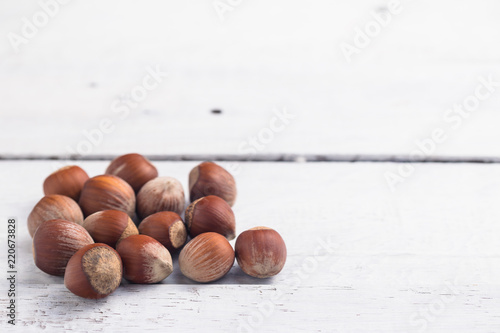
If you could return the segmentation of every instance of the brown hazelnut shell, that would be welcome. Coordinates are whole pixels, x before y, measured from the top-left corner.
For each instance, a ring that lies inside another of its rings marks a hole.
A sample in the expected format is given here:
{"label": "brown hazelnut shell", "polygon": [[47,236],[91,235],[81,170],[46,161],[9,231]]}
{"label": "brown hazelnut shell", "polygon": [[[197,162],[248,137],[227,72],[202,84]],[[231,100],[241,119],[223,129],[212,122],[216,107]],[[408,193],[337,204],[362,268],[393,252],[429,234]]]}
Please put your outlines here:
{"label": "brown hazelnut shell", "polygon": [[170,177],[158,177],[148,182],[142,187],[137,196],[137,212],[140,218],[144,219],[148,216],[161,211],[172,211],[181,214],[185,206],[185,197],[182,185],[177,179]]}
{"label": "brown hazelnut shell", "polygon": [[195,237],[206,232],[216,232],[231,240],[235,238],[235,216],[229,204],[223,199],[213,195],[212,195],[198,199],[190,204],[186,210],[185,219],[188,230],[191,237]]}
{"label": "brown hazelnut shell", "polygon": [[186,244],[180,253],[179,258],[179,264],[182,274],[192,280],[203,283],[216,281],[226,275],[234,264],[235,254],[233,249],[225,237],[217,233],[211,232],[207,232],[196,237]]}
{"label": "brown hazelnut shell", "polygon": [[184,223],[179,215],[174,212],[163,211],[151,215],[147,217],[140,223],[138,228],[141,235],[142,234],[147,235],[157,240],[163,245],[172,253],[176,251],[185,244],[187,237],[187,231]]}
{"label": "brown hazelnut shell", "polygon": [[61,219],[70,221],[81,225],[83,222],[83,214],[77,203],[72,199],[66,196],[55,194],[44,196],[38,203],[37,203],[31,212],[28,217],[28,229],[32,238],[39,225],[45,221],[56,219]]}
{"label": "brown hazelnut shell", "polygon": [[139,234],[137,227],[131,219],[125,212],[114,210],[103,210],[89,215],[84,221],[82,225],[89,233],[96,243],[103,243],[115,248],[116,244],[126,237]]}
{"label": "brown hazelnut shell", "polygon": [[240,268],[248,275],[259,278],[267,278],[278,274],[283,268],[285,264],[287,255],[286,245],[280,234],[271,228],[263,227],[256,227],[243,232],[239,235],[236,241],[235,247],[236,257]]}
{"label": "brown hazelnut shell", "polygon": [[89,179],[88,175],[81,167],[74,165],[66,166],[59,169],[54,172],[46,178],[43,184],[44,195],[58,194],[67,196],[78,202],[84,183]]}
{"label": "brown hazelnut shell", "polygon": [[120,284],[122,279],[123,269],[121,259],[118,253],[108,245],[100,243],[86,245],[72,256],[67,265],[64,276],[64,284],[74,294],[81,297],[91,299],[99,299],[107,296],[117,289]]}
{"label": "brown hazelnut shell", "polygon": [[80,249],[86,245],[95,243],[84,227],[73,222],[58,219],[43,222],[36,231],[33,238],[33,255],[36,266],[43,271],[48,274],[59,276],[64,275],[66,266],[71,257]]}
{"label": "brown hazelnut shell", "polygon": [[168,250],[162,244],[151,237],[144,235],[133,235],[122,240],[117,246],[117,250],[122,259],[124,270],[124,277],[129,281],[143,284],[160,282],[171,274],[173,270],[172,258]]}
{"label": "brown hazelnut shell", "polygon": [[85,216],[88,216],[96,212],[104,210],[118,210],[127,213],[130,217],[134,217],[135,213],[135,205],[136,203],[135,194],[131,186],[121,178],[111,175],[101,175],[89,179],[84,185],[79,202],[81,208]]}
{"label": "brown hazelnut shell", "polygon": [[158,176],[158,172],[156,168],[148,159],[141,155],[136,153],[129,154],[123,155],[114,159],[107,168],[105,173],[117,176],[125,180],[134,190],[137,193],[144,184]]}
{"label": "brown hazelnut shell", "polygon": [[189,175],[189,183],[190,201],[192,202],[202,197],[213,195],[223,198],[230,206],[233,206],[235,202],[237,194],[236,185],[234,178],[229,172],[217,164],[212,162],[204,162],[192,169]]}

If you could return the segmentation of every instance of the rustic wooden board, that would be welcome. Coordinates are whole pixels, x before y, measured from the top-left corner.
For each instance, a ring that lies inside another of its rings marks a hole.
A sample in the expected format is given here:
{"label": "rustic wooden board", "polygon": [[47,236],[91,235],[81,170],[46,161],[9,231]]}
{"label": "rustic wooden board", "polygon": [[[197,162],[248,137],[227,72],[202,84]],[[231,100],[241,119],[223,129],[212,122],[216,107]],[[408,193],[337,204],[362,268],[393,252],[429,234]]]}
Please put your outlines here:
{"label": "rustic wooden board", "polygon": [[[221,20],[210,1],[197,4],[159,1],[69,2],[16,53],[9,43],[9,33],[21,33],[24,16],[30,20],[41,8],[38,1],[0,2],[0,159],[17,158],[21,161],[0,161],[0,218],[3,223],[12,216],[18,219],[17,327],[11,331],[196,331],[419,332],[500,332],[500,205],[500,164],[299,163],[221,162],[236,175],[239,193],[235,209],[238,233],[257,225],[272,226],[282,234],[288,246],[288,260],[282,274],[268,280],[257,280],[243,274],[236,263],[227,276],[212,284],[195,284],[181,275],[174,255],[174,273],[160,284],[147,286],[124,283],[115,293],[100,302],[81,299],[66,291],[62,279],[43,274],[33,263],[26,218],[34,204],[41,198],[43,178],[68,161],[28,161],[21,158],[61,158],[77,155],[86,159],[102,159],[134,151],[161,159],[203,159],[207,158],[277,160],[404,160],[415,158],[448,161],[498,161],[500,154],[499,112],[500,88],[494,83],[488,95],[466,116],[451,119],[448,110],[473,99],[483,79],[500,82],[500,43],[499,3],[493,0],[401,1],[403,10],[348,63],[341,50],[342,43],[353,43],[357,29],[373,21],[373,15],[388,15],[390,2],[377,0],[296,2],[283,0],[230,2],[233,9]],[[131,97],[151,68],[167,73],[139,104],[132,106]],[[161,174],[176,177],[187,187],[187,175],[194,162],[155,162]],[[78,161],[92,176],[102,173],[109,161]],[[6,228],[0,228],[0,262],[7,271]],[[7,285],[1,282],[1,327],[9,328],[5,316]],[[434,144],[428,141],[439,128],[446,138]],[[400,182],[391,186],[387,181],[388,172]],[[294,115],[281,122],[275,113]]]}
{"label": "rustic wooden board", "polygon": [[[446,111],[474,95],[481,77],[500,81],[500,45],[491,41],[500,40],[499,2],[492,0],[401,1],[403,10],[348,63],[341,50],[342,43],[353,44],[357,30],[374,21],[373,14],[388,15],[388,1],[317,1],[308,4],[278,0],[239,2],[222,22],[213,6],[216,1],[203,1],[198,4],[157,1],[138,3],[134,1],[72,2],[62,7],[53,19],[15,53],[7,37],[11,33],[21,33],[23,16],[30,18],[41,9],[36,1],[19,4],[0,3],[0,96],[2,103],[0,110],[0,156],[66,155],[81,154],[113,155],[136,151],[150,155],[191,155],[201,154],[251,156],[256,154],[383,155],[408,157],[419,146],[414,142],[428,139],[436,128],[442,128],[448,138],[425,156],[500,157],[499,111],[499,86],[470,113],[462,117],[446,118]],[[128,115],[122,118],[125,99],[147,74],[148,65],[169,73],[138,105],[127,107]],[[296,117],[273,133],[269,132],[275,109],[287,111]],[[95,133],[104,119],[109,119],[114,129],[101,137]],[[252,150],[251,137],[262,137]],[[211,114],[212,109],[221,109],[223,114]],[[84,133],[94,133],[90,140]]]}
{"label": "rustic wooden board", "polygon": [[[44,274],[34,266],[31,256],[31,241],[25,225],[30,209],[42,195],[41,182],[61,162],[39,161],[2,161],[0,165],[0,177],[5,180],[0,188],[0,218],[4,221],[12,215],[18,219],[18,328],[23,331],[56,330],[77,331],[100,331],[109,330],[126,331],[147,330],[260,331],[387,332],[496,331],[500,329],[500,248],[498,244],[500,209],[497,201],[500,196],[500,166],[482,164],[417,164],[415,174],[391,192],[383,176],[386,171],[398,168],[395,163],[241,163],[236,177],[239,195],[235,208],[238,233],[255,225],[267,225],[279,231],[287,243],[289,254],[287,264],[281,274],[270,280],[258,280],[245,276],[236,265],[226,277],[213,284],[195,284],[183,277],[175,263],[174,273],[160,284],[152,286],[125,284],[109,297],[98,302],[78,298],[66,290],[61,279]],[[176,177],[186,186],[188,172],[197,162],[156,162],[160,174]],[[107,161],[79,163],[93,176],[103,172]],[[6,227],[0,230],[1,247],[5,249]],[[6,263],[6,251],[0,251],[0,262]],[[4,308],[6,296],[2,294],[0,307]]]}

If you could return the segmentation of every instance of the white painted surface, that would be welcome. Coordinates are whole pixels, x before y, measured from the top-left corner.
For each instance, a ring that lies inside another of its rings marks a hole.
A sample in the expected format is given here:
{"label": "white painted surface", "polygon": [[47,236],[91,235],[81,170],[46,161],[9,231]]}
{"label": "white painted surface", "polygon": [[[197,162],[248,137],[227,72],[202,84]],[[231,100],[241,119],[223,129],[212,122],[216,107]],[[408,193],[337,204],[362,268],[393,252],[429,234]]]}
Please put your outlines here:
{"label": "white painted surface", "polygon": [[[16,54],[9,45],[8,33],[20,33],[24,17],[30,18],[41,9],[37,1],[0,2],[0,156],[67,156],[90,142],[83,131],[91,132],[97,140],[84,155],[116,155],[133,151],[151,155],[246,155],[255,153],[245,143],[271,125],[275,109],[287,111],[297,116],[256,152],[265,157],[283,154],[360,155],[408,157],[437,128],[442,128],[447,138],[426,155],[448,157],[499,157],[500,87],[457,127],[444,119],[446,111],[475,93],[479,76],[500,81],[500,6],[496,0],[403,1],[403,11],[348,64],[339,47],[342,42],[352,43],[356,30],[372,20],[371,11],[387,13],[387,1],[243,1],[221,22],[210,1],[190,2],[156,1],[88,1],[70,2]],[[98,302],[78,298],[65,289],[62,279],[48,276],[34,266],[26,223],[27,214],[42,195],[42,179],[65,162],[0,161],[0,220],[15,216],[18,220],[18,331],[117,331],[160,330],[234,331],[240,328],[256,331],[387,332],[491,332],[500,331],[500,205],[500,165],[417,164],[415,173],[391,192],[383,177],[386,172],[397,172],[402,164],[382,163],[222,163],[236,170],[239,196],[235,209],[238,233],[255,225],[267,225],[281,232],[288,246],[288,261],[282,273],[271,280],[256,280],[244,275],[236,265],[220,282],[204,285],[192,283],[181,275],[174,255],[174,273],[161,284],[150,286],[124,284],[111,296]],[[123,120],[112,106],[142,81],[149,66],[158,66],[169,75]],[[187,187],[187,174],[196,162],[156,162],[161,175],[177,177]],[[81,162],[90,175],[102,174],[108,162]],[[115,128],[100,138],[94,133],[103,119],[110,119]],[[6,228],[0,228],[0,261],[6,265]],[[6,284],[1,283],[1,326],[5,327]],[[315,256],[322,243],[331,244],[331,253],[324,248]],[[221,115],[210,114],[211,109],[222,109]]]}
{"label": "white painted surface", "polygon": [[[356,27],[364,28],[374,11],[387,13],[387,1],[315,1],[311,3],[278,0],[242,2],[221,22],[210,1],[182,3],[170,1],[73,1],[61,8],[57,15],[16,53],[9,43],[8,33],[21,33],[23,16],[30,18],[41,9],[37,1],[0,2],[0,124],[0,155],[67,155],[78,150],[87,139],[83,132],[96,130],[103,118],[109,118],[115,126],[112,132],[80,152],[113,155],[135,151],[145,154],[226,154],[245,155],[253,151],[243,143],[269,126],[275,108],[285,109],[297,116],[268,143],[256,151],[262,154],[379,154],[407,156],[417,147],[414,141],[428,138],[437,127],[446,130],[447,140],[427,155],[434,156],[499,156],[500,88],[496,87],[490,98],[480,102],[476,110],[455,129],[452,122],[444,120],[445,112],[474,93],[480,76],[500,81],[500,40],[499,2],[491,0],[402,1],[402,11],[348,64],[340,49],[341,42],[353,43]],[[113,110],[113,102],[142,82],[147,66],[158,66],[169,76],[122,120]],[[221,115],[210,114],[215,107],[224,111]]]}
{"label": "white painted surface", "polygon": [[[279,231],[287,243],[289,254],[287,264],[281,274],[270,280],[258,280],[245,276],[236,265],[225,278],[213,284],[195,284],[183,277],[175,263],[174,273],[160,284],[152,286],[124,285],[108,298],[100,301],[89,301],[76,297],[65,289],[60,278],[48,276],[35,267],[32,260],[30,239],[26,226],[27,214],[42,194],[42,180],[57,166],[50,162],[24,161],[0,163],[0,177],[9,180],[0,187],[0,217],[4,222],[10,215],[18,218],[19,293],[18,302],[20,329],[28,331],[50,330],[135,331],[139,329],[231,331],[255,321],[254,331],[388,332],[443,332],[500,331],[500,248],[498,240],[500,213],[500,165],[428,164],[416,165],[416,173],[392,193],[386,185],[383,174],[399,166],[391,163],[242,163],[236,178],[240,193],[235,208],[238,233],[257,225],[267,225]],[[157,162],[160,175],[177,177],[186,188],[188,173],[196,162]],[[81,166],[93,176],[104,171],[108,162],[82,162]],[[0,230],[1,244],[5,243],[6,227]],[[0,251],[0,262],[6,263],[6,251]],[[3,290],[0,307],[4,308],[6,298]],[[319,250],[322,241],[332,245]]]}

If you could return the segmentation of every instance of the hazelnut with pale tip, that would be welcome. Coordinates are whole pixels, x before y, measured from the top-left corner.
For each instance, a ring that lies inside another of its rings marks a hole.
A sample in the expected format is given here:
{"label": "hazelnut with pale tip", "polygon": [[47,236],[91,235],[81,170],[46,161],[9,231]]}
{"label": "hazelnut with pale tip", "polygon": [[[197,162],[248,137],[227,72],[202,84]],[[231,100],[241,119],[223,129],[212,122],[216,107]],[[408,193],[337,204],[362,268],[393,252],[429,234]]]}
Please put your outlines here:
{"label": "hazelnut with pale tip", "polygon": [[144,235],[134,235],[126,238],[117,245],[117,251],[122,259],[124,270],[124,278],[135,283],[146,284],[157,283],[163,280],[171,274],[173,270],[172,258],[168,250],[162,244],[151,237]]}
{"label": "hazelnut with pale tip", "polygon": [[241,269],[248,275],[259,278],[267,278],[278,274],[283,268],[286,262],[287,252],[284,241],[278,232],[270,228],[261,226],[250,229],[240,234],[236,240],[235,249],[237,262]]}

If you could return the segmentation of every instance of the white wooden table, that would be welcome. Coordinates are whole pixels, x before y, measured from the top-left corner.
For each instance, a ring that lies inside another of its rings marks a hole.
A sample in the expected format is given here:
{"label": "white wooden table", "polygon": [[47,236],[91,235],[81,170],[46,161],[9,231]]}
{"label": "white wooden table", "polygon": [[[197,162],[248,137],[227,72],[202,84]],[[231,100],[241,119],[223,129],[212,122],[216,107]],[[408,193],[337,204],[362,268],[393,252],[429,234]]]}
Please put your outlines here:
{"label": "white wooden table", "polygon": [[[500,332],[500,102],[500,20],[500,5],[495,1],[401,1],[401,11],[348,62],[341,50],[342,43],[354,44],[357,29],[374,23],[374,15],[389,15],[388,1],[354,1],[233,1],[221,20],[212,2],[116,1],[74,1],[64,4],[16,53],[8,39],[13,33],[21,35],[24,23],[42,10],[37,1],[0,2],[0,220],[0,267],[7,272],[7,218],[17,218],[17,326],[8,325],[6,313],[8,285],[5,277],[0,285],[1,330],[18,331],[236,331],[247,332],[298,331],[339,332]],[[238,233],[259,224],[280,231],[288,246],[288,262],[280,275],[268,280],[257,280],[244,275],[236,264],[227,276],[213,284],[196,284],[183,277],[174,258],[174,273],[158,285],[125,284],[106,299],[93,301],[76,297],[64,288],[62,279],[44,274],[33,263],[26,219],[33,205],[42,197],[42,180],[58,167],[72,162],[82,166],[91,176],[103,173],[112,156],[135,151],[151,157],[162,175],[178,178],[187,189],[187,173],[202,159],[216,160],[235,174],[239,193],[235,209]],[[147,78],[157,68],[162,74]]]}

